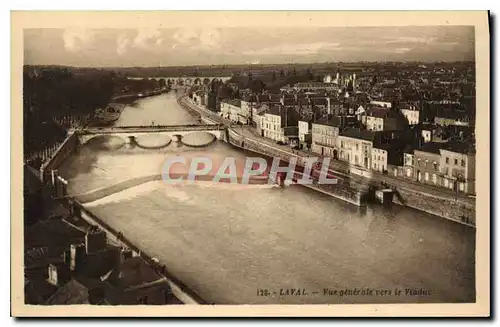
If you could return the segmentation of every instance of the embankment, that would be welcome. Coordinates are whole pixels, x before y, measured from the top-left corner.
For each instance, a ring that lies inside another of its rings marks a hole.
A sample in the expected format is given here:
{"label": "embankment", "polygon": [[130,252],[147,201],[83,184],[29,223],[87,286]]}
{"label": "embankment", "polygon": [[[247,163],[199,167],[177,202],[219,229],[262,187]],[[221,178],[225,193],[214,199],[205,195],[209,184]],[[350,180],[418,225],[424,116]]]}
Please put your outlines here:
{"label": "embankment", "polygon": [[[475,201],[467,201],[445,194],[439,196],[428,193],[421,192],[411,188],[408,184],[402,181],[398,183],[393,182],[390,186],[395,190],[394,203],[405,206],[443,218],[464,224],[468,226],[474,227],[476,219]],[[227,129],[227,138],[232,145],[242,149],[270,157],[280,157],[286,160],[292,156],[297,158],[297,162],[301,163],[303,159],[300,155],[290,153],[268,145],[257,140],[243,137],[235,131]],[[307,187],[316,189],[321,192],[356,205],[365,205],[362,192],[351,188],[339,185],[307,185]],[[370,179],[365,179],[364,184],[369,185],[371,181]]]}
{"label": "embankment", "polygon": [[167,266],[160,266],[155,259],[137,247],[124,235],[110,226],[89,210],[80,202],[72,200],[73,212],[77,213],[78,217],[84,220],[89,224],[97,226],[106,232],[108,239],[125,246],[129,248],[137,254],[160,275],[165,277],[171,288],[174,295],[185,304],[207,304],[204,300],[183,283],[178,278],[168,271]]}
{"label": "embankment", "polygon": [[49,159],[42,164],[40,169],[41,177],[44,182],[49,178],[51,174],[51,170],[57,169],[62,163],[65,160],[76,150],[79,145],[79,139],[77,133],[73,132],[68,135],[68,136],[52,155]]}
{"label": "embankment", "polygon": [[416,192],[413,190],[402,187],[397,187],[395,190],[395,195],[393,198],[393,202],[397,204],[409,207],[431,214],[457,222],[473,227],[475,227],[476,221],[476,213],[475,204],[464,202],[459,199],[435,196],[431,194]]}
{"label": "embankment", "polygon": [[[230,144],[241,149],[265,156],[269,158],[280,157],[287,162],[291,156],[297,157],[297,164],[305,164],[303,158],[297,155],[293,155],[289,153],[251,139],[245,138],[240,135],[231,129],[227,129],[227,139]],[[363,200],[363,196],[362,191],[353,188],[346,185],[339,184],[331,185],[324,185],[314,183],[316,184],[302,185],[305,187],[316,190],[320,192],[331,196],[335,198],[352,204],[358,206],[362,206],[366,204]]]}

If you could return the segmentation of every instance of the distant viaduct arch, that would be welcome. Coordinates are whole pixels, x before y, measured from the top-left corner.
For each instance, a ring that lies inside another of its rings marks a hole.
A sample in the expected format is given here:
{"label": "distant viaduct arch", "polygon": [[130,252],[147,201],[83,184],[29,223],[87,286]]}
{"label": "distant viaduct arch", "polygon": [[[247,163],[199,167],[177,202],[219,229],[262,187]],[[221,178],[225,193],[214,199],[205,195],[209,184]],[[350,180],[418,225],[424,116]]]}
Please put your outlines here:
{"label": "distant viaduct arch", "polygon": [[[167,84],[170,82],[175,85],[199,85],[207,83],[218,80],[222,82],[225,82],[232,78],[230,76],[218,77],[189,77],[183,76],[185,77],[144,77],[145,78],[158,80],[164,79]],[[136,80],[140,80],[144,78],[142,77],[128,77],[128,79]]]}

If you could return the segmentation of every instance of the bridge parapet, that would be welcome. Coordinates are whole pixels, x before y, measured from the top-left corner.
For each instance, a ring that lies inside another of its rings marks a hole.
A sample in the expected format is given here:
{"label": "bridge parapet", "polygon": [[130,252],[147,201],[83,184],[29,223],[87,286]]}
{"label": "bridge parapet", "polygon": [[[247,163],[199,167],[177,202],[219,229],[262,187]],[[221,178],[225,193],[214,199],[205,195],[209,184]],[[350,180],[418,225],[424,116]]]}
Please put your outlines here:
{"label": "bridge parapet", "polygon": [[77,131],[81,144],[84,144],[93,138],[101,135],[116,136],[123,138],[127,143],[130,138],[138,135],[151,134],[159,134],[171,137],[176,136],[176,138],[195,132],[205,132],[213,135],[220,140],[225,140],[226,128],[224,125],[216,124],[210,125],[169,125],[163,126],[159,125],[153,126],[124,126],[116,127],[94,128],[88,128]]}
{"label": "bridge parapet", "polygon": [[107,127],[98,127],[86,128],[79,131],[79,133],[86,134],[128,133],[133,132],[159,132],[182,131],[200,131],[223,130],[227,127],[221,124],[202,125],[196,124],[191,124],[189,125],[159,125],[137,126],[129,126]]}

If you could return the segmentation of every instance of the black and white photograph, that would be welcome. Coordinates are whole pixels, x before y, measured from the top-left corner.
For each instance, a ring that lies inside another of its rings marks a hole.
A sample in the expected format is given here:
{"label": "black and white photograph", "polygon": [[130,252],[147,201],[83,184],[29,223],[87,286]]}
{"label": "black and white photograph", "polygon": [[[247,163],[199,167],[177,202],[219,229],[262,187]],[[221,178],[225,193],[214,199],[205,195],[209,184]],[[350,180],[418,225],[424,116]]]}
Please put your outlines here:
{"label": "black and white photograph", "polygon": [[[18,106],[13,104],[21,129],[11,128],[19,137],[19,175],[19,210],[11,216],[18,226],[19,260],[12,261],[21,315],[29,315],[29,310],[55,316],[76,314],[81,309],[126,308],[122,315],[132,315],[143,307],[168,316],[170,308],[191,304],[193,312],[223,305],[309,305],[326,305],[342,315],[341,304],[358,308],[401,304],[418,309],[419,304],[436,304],[432,312],[447,314],[436,305],[471,305],[462,311],[489,313],[489,67],[488,12],[440,12],[440,16],[416,12],[411,20],[402,13],[369,12],[354,14],[335,12],[291,14],[246,12],[164,12],[170,23],[143,24],[149,14],[127,25],[106,26],[103,14],[87,12],[88,24],[57,26],[25,23],[19,30],[18,82],[11,86],[19,95]],[[73,13],[50,13],[69,22]],[[176,14],[193,22],[175,25]],[[112,20],[126,20],[127,14],[115,12]],[[29,18],[47,17],[48,13],[29,12]],[[266,24],[275,18],[288,24]],[[348,315],[359,316],[355,308]]]}

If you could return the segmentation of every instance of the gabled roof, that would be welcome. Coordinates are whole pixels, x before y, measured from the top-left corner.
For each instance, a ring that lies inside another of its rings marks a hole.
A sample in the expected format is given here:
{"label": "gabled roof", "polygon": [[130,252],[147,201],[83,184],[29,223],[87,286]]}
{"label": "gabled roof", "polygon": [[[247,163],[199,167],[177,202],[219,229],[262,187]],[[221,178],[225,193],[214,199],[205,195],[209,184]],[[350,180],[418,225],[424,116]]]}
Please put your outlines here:
{"label": "gabled roof", "polygon": [[368,131],[355,128],[346,128],[340,132],[340,135],[353,138],[365,140],[369,141],[373,141],[375,138],[377,134],[377,132],[372,131]]}
{"label": "gabled roof", "polygon": [[436,154],[440,154],[440,149],[443,148],[443,143],[429,142],[425,143],[424,142],[421,146],[414,150],[417,151],[431,153]]}
{"label": "gabled roof", "polygon": [[89,290],[83,285],[74,279],[72,279],[57,291],[47,300],[46,304],[51,305],[60,305],[83,304],[89,304]]}
{"label": "gabled roof", "polygon": [[162,277],[140,257],[133,257],[125,260],[117,270],[119,271],[114,272],[118,274],[119,278],[118,280],[109,280],[112,285],[124,288],[131,287],[153,282],[162,278]]}
{"label": "gabled roof", "polygon": [[25,164],[24,166],[23,185],[25,194],[26,193],[33,193],[38,191],[42,186],[42,184],[40,176],[40,172],[36,170],[32,167],[28,165]]}

